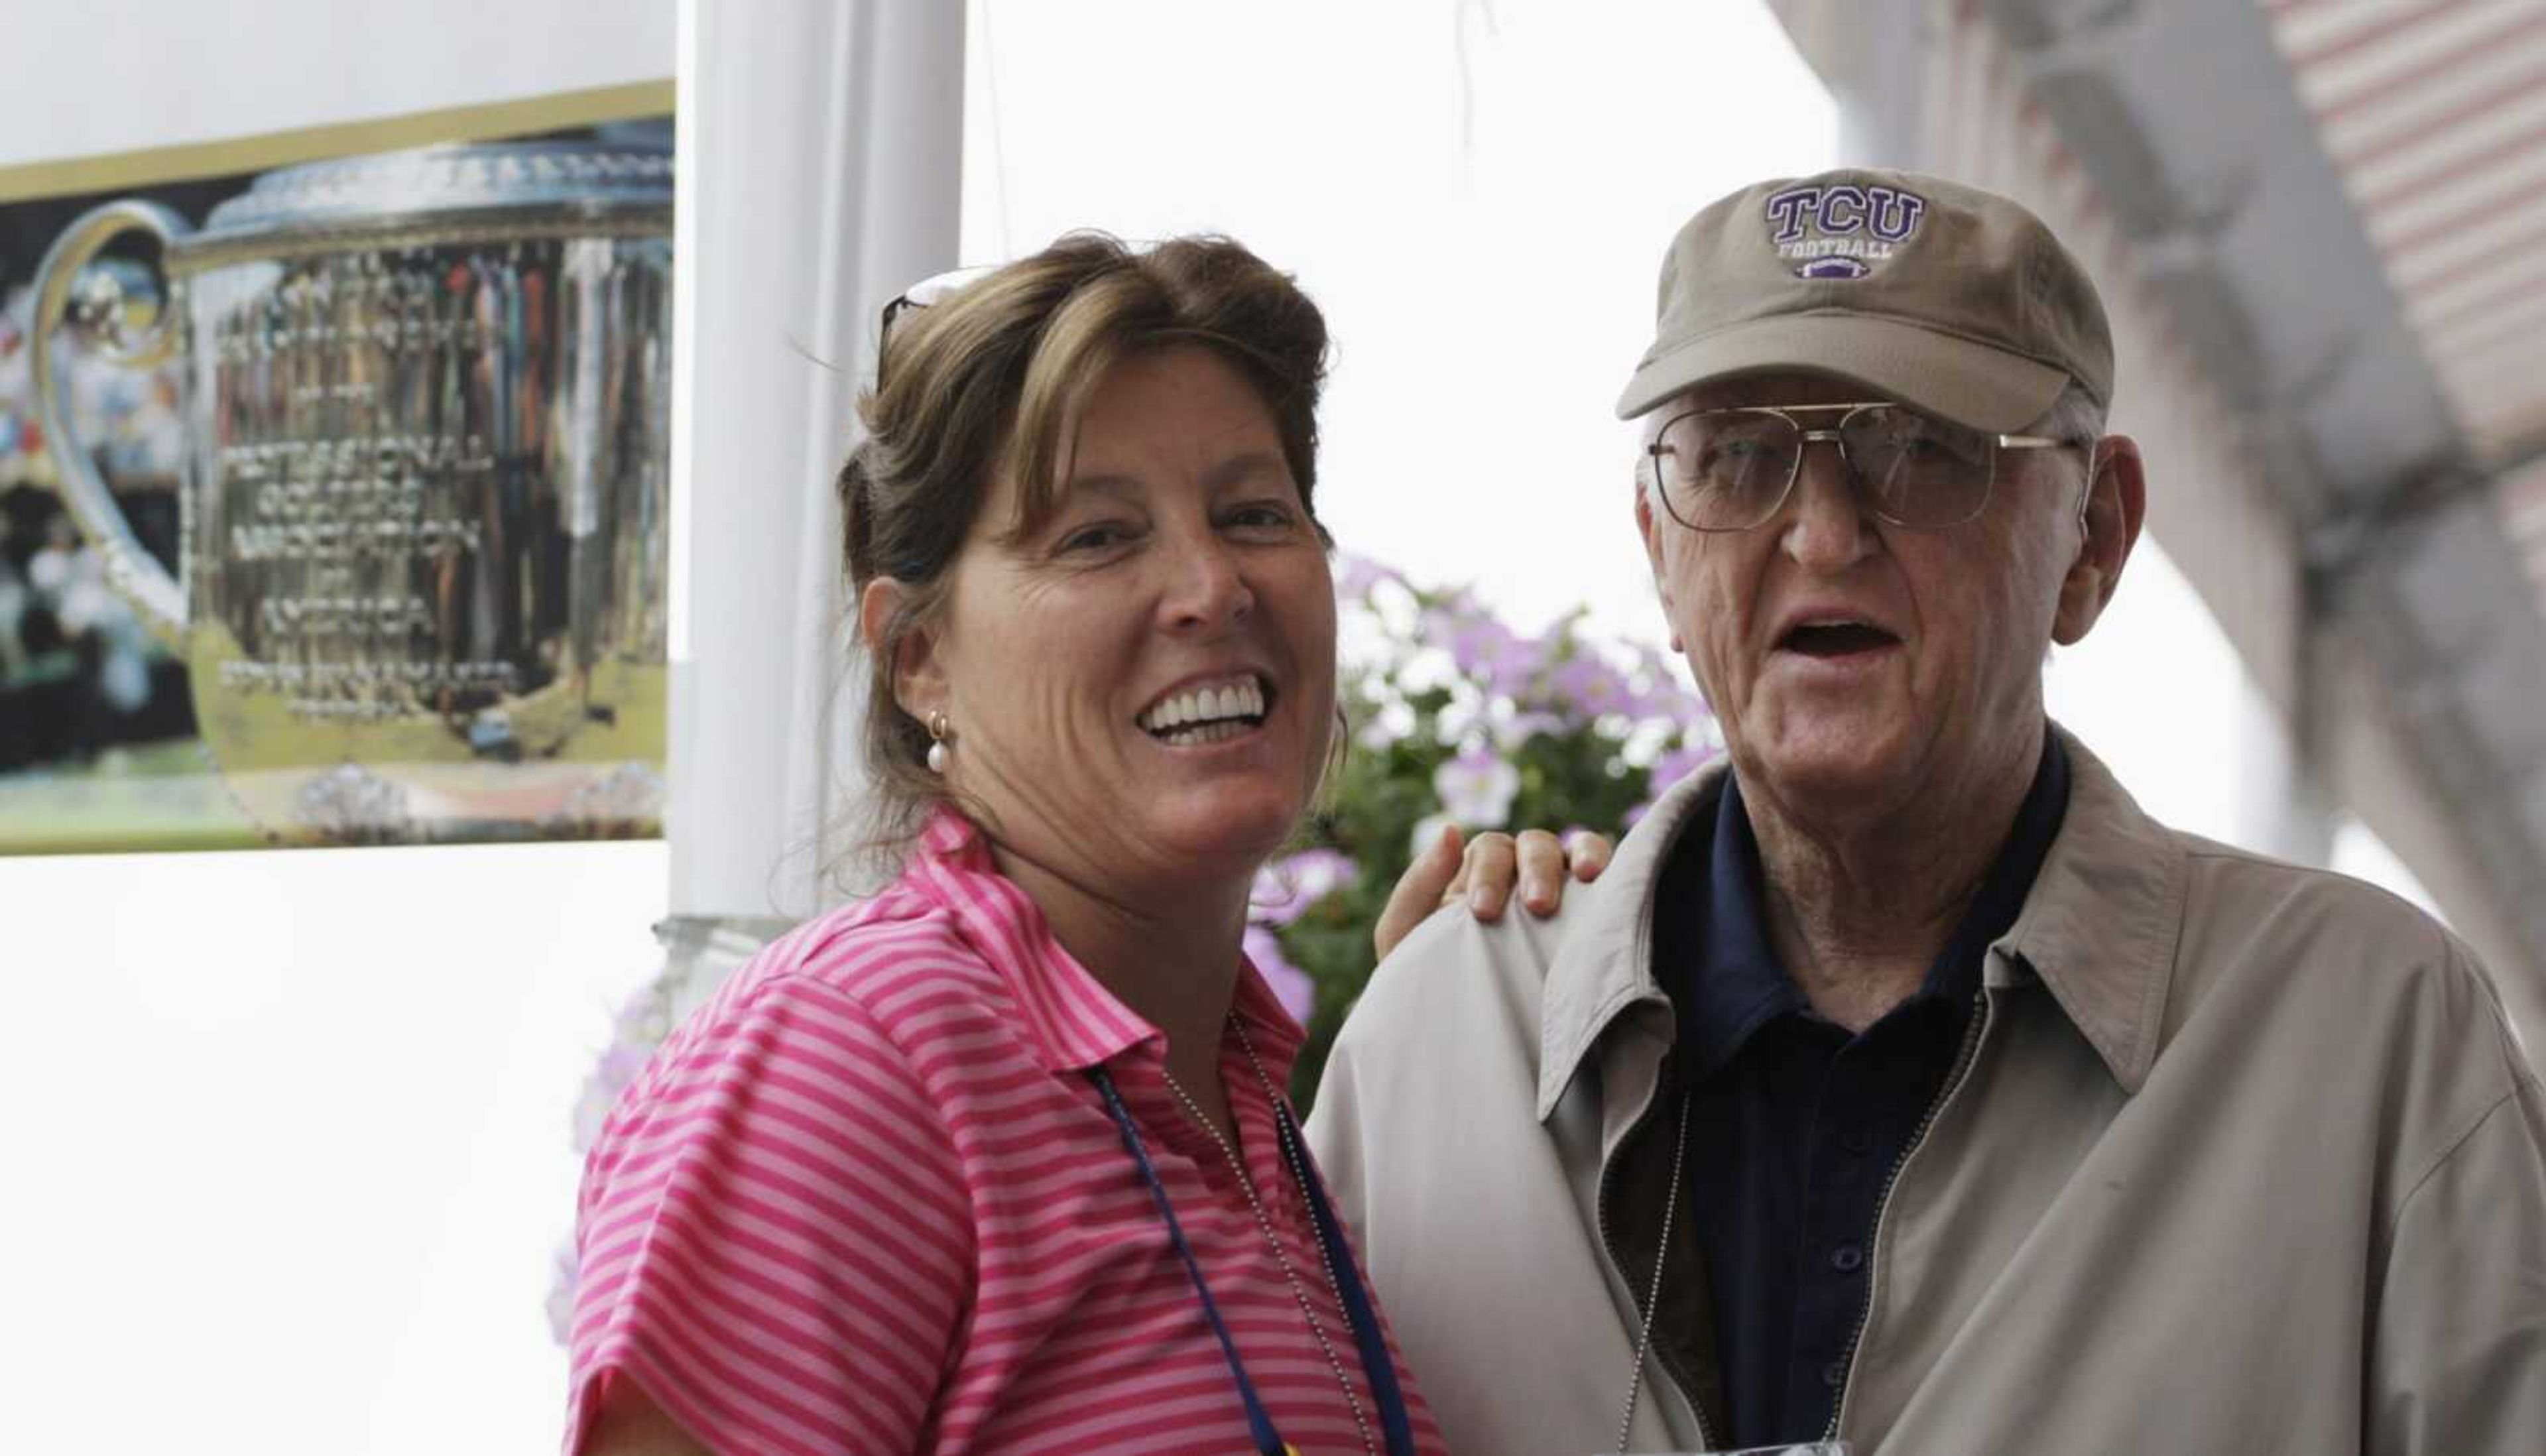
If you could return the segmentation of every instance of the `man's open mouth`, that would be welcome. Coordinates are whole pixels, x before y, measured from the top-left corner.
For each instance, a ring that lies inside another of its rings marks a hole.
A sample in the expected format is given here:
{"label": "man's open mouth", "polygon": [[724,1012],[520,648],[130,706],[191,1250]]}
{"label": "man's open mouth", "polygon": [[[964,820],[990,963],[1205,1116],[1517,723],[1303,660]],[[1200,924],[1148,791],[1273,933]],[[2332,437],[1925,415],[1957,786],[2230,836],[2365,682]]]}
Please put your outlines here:
{"label": "man's open mouth", "polygon": [[1269,685],[1250,672],[1203,683],[1189,684],[1163,697],[1140,714],[1137,724],[1153,737],[1172,746],[1191,746],[1219,742],[1252,731],[1264,722],[1272,695]]}
{"label": "man's open mouth", "polygon": [[1852,621],[1800,624],[1778,642],[1779,649],[1822,658],[1841,657],[1897,645],[1900,640],[1891,633],[1869,624]]}

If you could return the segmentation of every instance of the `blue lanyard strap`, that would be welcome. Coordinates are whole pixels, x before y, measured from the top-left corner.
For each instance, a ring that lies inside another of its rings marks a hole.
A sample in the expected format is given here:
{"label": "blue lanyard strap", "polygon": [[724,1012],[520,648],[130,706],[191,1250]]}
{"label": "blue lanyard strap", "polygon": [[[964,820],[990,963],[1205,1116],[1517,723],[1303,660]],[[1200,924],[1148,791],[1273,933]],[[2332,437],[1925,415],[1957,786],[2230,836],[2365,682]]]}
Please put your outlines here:
{"label": "blue lanyard strap", "polygon": [[[1274,1112],[1286,1156],[1299,1175],[1320,1246],[1332,1266],[1336,1286],[1377,1405],[1390,1456],[1414,1456],[1409,1414],[1369,1295],[1287,1107],[1277,1101]],[[1281,1439],[1261,1402],[1131,1115],[1109,1073],[1099,1066],[1086,1073],[1096,1086],[1160,1214],[1174,1248],[1184,1263],[1207,1320],[1221,1347],[1244,1407],[1251,1437],[1259,1456],[1297,1456]]]}
{"label": "blue lanyard strap", "polygon": [[1272,1423],[1244,1367],[1234,1344],[1133,1120],[1108,1072],[1100,1067],[1089,1071],[1158,1209],[1172,1245],[1186,1266],[1208,1322],[1219,1342],[1236,1384],[1258,1456],[1286,1456],[1287,1448]]}

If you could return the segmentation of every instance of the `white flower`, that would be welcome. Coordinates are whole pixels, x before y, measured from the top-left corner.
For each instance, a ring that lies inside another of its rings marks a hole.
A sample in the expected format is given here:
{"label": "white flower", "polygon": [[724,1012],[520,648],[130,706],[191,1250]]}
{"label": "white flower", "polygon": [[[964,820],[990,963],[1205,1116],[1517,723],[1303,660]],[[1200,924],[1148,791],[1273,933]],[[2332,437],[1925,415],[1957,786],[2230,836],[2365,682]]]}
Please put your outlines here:
{"label": "white flower", "polygon": [[1356,733],[1357,745],[1372,752],[1384,752],[1412,733],[1417,722],[1414,712],[1403,701],[1391,700],[1382,704]]}
{"label": "white flower", "polygon": [[1540,733],[1561,734],[1568,727],[1564,719],[1555,714],[1537,709],[1506,712],[1497,716],[1489,728],[1496,748],[1505,753],[1518,753],[1524,748],[1529,738]]}
{"label": "white flower", "polygon": [[1477,746],[1443,763],[1434,774],[1434,787],[1445,814],[1462,824],[1475,827],[1496,827],[1506,820],[1512,800],[1520,787],[1520,772],[1489,748]]}

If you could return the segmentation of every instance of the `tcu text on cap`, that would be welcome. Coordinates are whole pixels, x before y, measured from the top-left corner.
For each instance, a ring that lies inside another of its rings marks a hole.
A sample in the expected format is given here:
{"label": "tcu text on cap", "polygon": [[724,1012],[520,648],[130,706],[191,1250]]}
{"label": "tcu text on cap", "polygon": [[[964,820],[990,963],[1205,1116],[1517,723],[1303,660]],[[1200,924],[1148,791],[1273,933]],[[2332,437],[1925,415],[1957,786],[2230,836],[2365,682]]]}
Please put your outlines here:
{"label": "tcu text on cap", "polygon": [[1809,226],[1829,237],[1866,233],[1891,244],[1905,241],[1915,231],[1926,205],[1924,198],[1891,187],[1838,184],[1794,188],[1771,195],[1766,202],[1767,216],[1774,225],[1771,241],[1781,245],[1801,239]]}

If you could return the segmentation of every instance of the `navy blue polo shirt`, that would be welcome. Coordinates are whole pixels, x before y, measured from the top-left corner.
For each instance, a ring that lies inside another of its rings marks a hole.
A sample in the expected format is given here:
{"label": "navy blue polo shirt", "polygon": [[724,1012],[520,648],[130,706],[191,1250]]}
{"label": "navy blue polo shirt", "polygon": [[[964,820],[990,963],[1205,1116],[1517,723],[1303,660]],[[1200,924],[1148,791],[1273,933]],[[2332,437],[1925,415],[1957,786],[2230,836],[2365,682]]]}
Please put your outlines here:
{"label": "navy blue polo shirt", "polygon": [[1679,1023],[1678,1075],[1691,1094],[1686,1206],[1708,1272],[1731,1429],[1717,1444],[1745,1446],[1816,1440],[1829,1424],[1867,1299],[1871,1242],[1883,1187],[1950,1074],[1978,1000],[1987,947],[2011,925],[2065,815],[2070,776],[2065,753],[2049,731],[2035,777],[1996,862],[1917,992],[1858,1035],[1817,1015],[1773,955],[1763,926],[1760,854],[1737,786],[1729,776],[1712,826],[1691,825],[1663,869],[1655,925],[1655,971],[1674,999]]}

